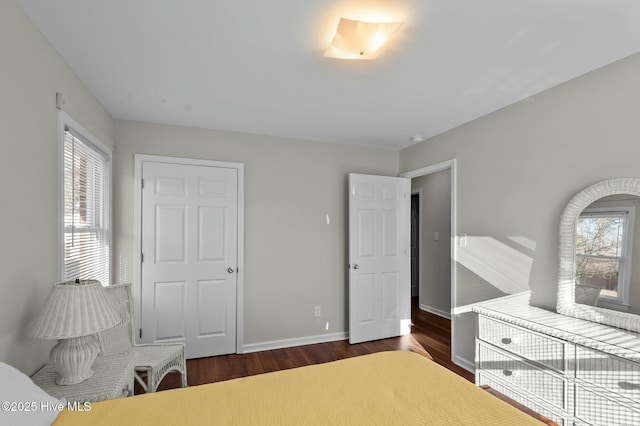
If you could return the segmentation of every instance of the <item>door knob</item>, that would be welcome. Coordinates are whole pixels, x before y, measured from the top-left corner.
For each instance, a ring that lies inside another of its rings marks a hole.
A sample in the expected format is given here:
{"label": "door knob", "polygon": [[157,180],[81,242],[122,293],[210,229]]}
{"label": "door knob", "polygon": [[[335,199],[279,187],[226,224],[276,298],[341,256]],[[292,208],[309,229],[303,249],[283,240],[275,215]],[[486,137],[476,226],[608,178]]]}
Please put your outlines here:
{"label": "door knob", "polygon": [[359,264],[353,264],[353,269],[359,269]]}
{"label": "door knob", "polygon": [[229,267],[227,270],[228,273],[234,273],[235,271],[236,270],[232,267]]}

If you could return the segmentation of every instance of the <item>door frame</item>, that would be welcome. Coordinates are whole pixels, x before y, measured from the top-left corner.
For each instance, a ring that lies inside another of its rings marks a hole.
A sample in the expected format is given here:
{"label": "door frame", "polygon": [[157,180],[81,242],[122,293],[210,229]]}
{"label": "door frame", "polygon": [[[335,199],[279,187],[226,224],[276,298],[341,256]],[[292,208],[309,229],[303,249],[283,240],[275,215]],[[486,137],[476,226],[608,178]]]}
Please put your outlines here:
{"label": "door frame", "polygon": [[[453,337],[455,332],[455,317],[452,310],[457,306],[457,277],[455,260],[457,256],[457,165],[456,158],[448,160],[428,166],[402,173],[398,176],[412,179],[446,170],[450,170],[451,182],[451,263],[451,281],[450,285],[451,297],[451,359],[455,364],[467,369],[470,367],[465,359],[459,357],[457,347],[456,341]],[[422,267],[422,262],[419,262],[420,268]]]}
{"label": "door frame", "polygon": [[[132,291],[134,310],[135,329],[141,329],[141,276],[142,270],[141,266],[142,238],[142,168],[143,162],[150,162],[185,165],[215,167],[236,169],[238,173],[237,193],[238,199],[237,245],[236,298],[236,353],[242,353],[243,334],[244,326],[243,322],[244,316],[244,227],[244,164],[240,163],[188,158],[142,154],[134,154],[134,213],[133,276]],[[139,334],[134,337],[139,340]]]}

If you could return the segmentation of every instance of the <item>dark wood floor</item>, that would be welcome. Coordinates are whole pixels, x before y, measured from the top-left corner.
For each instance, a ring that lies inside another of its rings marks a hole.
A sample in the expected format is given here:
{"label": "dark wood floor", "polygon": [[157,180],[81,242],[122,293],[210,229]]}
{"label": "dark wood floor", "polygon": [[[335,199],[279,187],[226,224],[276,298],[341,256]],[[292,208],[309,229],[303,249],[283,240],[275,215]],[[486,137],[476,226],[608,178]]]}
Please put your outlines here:
{"label": "dark wood floor", "polygon": [[[187,360],[187,376],[189,385],[197,385],[308,365],[322,363],[381,351],[398,350],[414,351],[430,357],[435,361],[470,381],[474,380],[473,374],[451,362],[450,320],[420,310],[414,300],[412,314],[412,330],[410,335],[352,345],[346,341],[340,341],[302,346],[244,354],[236,354]],[[179,375],[171,374],[164,379],[159,388],[161,390],[179,387]]]}

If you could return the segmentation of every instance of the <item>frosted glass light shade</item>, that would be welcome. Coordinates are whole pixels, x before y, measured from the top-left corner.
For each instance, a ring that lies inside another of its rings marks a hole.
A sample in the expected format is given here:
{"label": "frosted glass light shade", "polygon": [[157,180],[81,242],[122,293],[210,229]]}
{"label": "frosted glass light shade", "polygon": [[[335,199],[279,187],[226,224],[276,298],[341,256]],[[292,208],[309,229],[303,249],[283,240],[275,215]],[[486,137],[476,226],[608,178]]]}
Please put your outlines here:
{"label": "frosted glass light shade", "polygon": [[340,18],[335,35],[329,46],[323,56],[344,59],[352,59],[369,60],[377,57],[381,48],[404,24],[403,22],[369,22]]}

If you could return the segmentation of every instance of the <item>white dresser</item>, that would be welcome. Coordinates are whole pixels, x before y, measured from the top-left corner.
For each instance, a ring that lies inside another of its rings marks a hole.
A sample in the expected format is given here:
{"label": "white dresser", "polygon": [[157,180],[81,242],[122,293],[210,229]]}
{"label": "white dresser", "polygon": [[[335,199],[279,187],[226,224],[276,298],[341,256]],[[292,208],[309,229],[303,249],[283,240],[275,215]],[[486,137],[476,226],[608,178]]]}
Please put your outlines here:
{"label": "white dresser", "polygon": [[529,293],[477,304],[473,310],[479,314],[476,343],[476,384],[489,386],[562,425],[640,426],[640,334],[562,315],[528,305]]}

